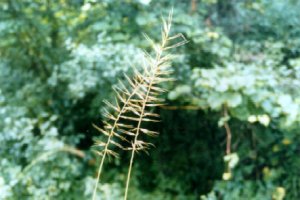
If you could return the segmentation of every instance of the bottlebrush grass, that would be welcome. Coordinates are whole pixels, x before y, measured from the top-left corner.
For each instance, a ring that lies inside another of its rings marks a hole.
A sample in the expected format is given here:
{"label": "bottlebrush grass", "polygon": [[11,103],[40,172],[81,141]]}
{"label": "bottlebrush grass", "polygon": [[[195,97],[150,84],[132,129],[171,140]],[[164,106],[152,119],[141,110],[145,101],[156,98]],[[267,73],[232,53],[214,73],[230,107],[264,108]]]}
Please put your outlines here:
{"label": "bottlebrush grass", "polygon": [[124,199],[126,200],[128,195],[128,191],[135,153],[139,151],[146,151],[152,144],[140,139],[140,135],[144,134],[151,137],[158,135],[158,132],[153,131],[143,127],[145,122],[159,122],[158,118],[158,114],[152,112],[153,108],[159,106],[163,105],[163,99],[159,98],[160,95],[166,91],[166,90],[161,87],[161,83],[173,80],[170,76],[172,72],[170,61],[175,57],[171,53],[170,55],[169,50],[185,44],[187,41],[182,34],[177,34],[173,36],[169,36],[171,27],[172,17],[172,11],[171,11],[167,20],[162,19],[163,22],[161,42],[157,44],[145,34],[145,38],[149,41],[156,55],[152,56],[144,51],[143,60],[142,72],[134,68],[134,76],[131,78],[125,75],[129,85],[127,88],[121,80],[119,86],[114,88],[116,96],[116,100],[114,104],[105,100],[106,105],[110,108],[105,114],[104,129],[100,128],[94,125],[94,127],[107,137],[105,141],[96,140],[95,146],[101,148],[101,150],[96,152],[102,156],[98,171],[96,184],[94,189],[93,200],[96,199],[97,188],[99,183],[105,159],[107,155],[118,156],[118,153],[110,148],[114,146],[121,150],[130,151],[131,155],[127,177]]}

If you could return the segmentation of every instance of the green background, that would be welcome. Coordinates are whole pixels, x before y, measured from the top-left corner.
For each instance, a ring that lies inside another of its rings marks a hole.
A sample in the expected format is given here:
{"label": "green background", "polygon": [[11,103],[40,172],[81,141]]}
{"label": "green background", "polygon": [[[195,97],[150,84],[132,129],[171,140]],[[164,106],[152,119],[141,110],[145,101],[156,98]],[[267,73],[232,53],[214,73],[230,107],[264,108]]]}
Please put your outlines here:
{"label": "green background", "polygon": [[[148,154],[138,153],[134,164],[129,199],[172,200],[200,199],[205,200],[293,200],[300,199],[300,135],[300,1],[294,0],[84,0],[0,0],[0,199],[48,199],[63,200],[91,199],[99,158],[92,150],[93,140],[101,136],[91,124],[102,126],[104,104],[102,100],[113,100],[114,96],[112,88],[120,79],[124,79],[123,73],[131,74],[131,65],[140,67],[142,50],[152,50],[143,36],[145,32],[157,42],[161,36],[161,17],[166,16],[174,7],[172,30],[173,34],[182,33],[189,43],[172,51],[178,56],[172,64],[176,81],[163,85],[169,92],[162,95],[168,105],[155,110],[161,117],[162,122],[148,128],[160,132],[160,137],[148,139],[155,145]],[[123,152],[118,159],[112,159],[104,165],[103,179],[99,185],[99,199],[122,199],[129,158],[128,152]],[[226,136],[224,124],[228,124],[232,133],[231,154],[225,158]],[[230,180],[225,180],[224,173],[231,174]],[[223,115],[224,107],[228,112],[228,116]]]}

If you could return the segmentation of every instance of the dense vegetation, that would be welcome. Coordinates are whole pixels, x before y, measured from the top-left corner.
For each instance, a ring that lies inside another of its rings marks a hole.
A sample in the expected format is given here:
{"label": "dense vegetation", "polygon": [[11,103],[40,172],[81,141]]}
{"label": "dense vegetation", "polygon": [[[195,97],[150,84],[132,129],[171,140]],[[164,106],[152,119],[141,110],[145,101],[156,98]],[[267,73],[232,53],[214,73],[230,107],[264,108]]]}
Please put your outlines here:
{"label": "dense vegetation", "polygon": [[[151,50],[151,46],[143,37],[143,31],[157,41],[161,39],[161,16],[167,16],[170,9],[174,7],[172,33],[183,33],[189,43],[172,51],[178,56],[172,64],[174,81],[161,86],[169,91],[161,96],[168,104],[154,109],[161,115],[161,122],[148,128],[161,134],[157,137],[149,140],[156,146],[150,149],[149,155],[137,153],[131,179],[129,199],[149,199],[162,200],[175,199],[232,200],[246,199],[261,200],[300,199],[300,141],[299,137],[300,119],[300,2],[296,0],[189,0],[73,0],[45,1],[35,0],[1,0],[0,5],[0,199],[91,199],[95,184],[100,157],[93,152],[94,140],[104,137],[92,126],[103,127],[103,111],[106,107],[102,100],[112,101],[114,97],[112,87],[118,83],[118,79],[124,80],[124,73],[132,75],[132,66],[141,67],[141,50]],[[131,155],[124,151],[117,160],[113,158],[105,166],[103,177],[99,185],[99,199],[118,199],[123,197],[128,163]]]}

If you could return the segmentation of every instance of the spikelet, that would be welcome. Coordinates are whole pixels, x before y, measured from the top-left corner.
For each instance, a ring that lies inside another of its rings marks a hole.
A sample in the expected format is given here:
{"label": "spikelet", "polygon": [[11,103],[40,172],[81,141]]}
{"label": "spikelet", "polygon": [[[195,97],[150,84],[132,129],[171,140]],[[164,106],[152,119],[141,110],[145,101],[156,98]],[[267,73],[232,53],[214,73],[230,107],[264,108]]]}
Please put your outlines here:
{"label": "spikelet", "polygon": [[[169,36],[172,18],[172,12],[170,12],[169,17],[167,21],[163,20],[162,36],[161,43],[157,44],[144,33],[145,38],[149,41],[156,55],[152,56],[146,52],[144,52],[144,60],[141,72],[134,68],[134,75],[132,79],[125,74],[124,76],[129,84],[124,84],[121,80],[119,86],[114,88],[116,96],[116,103],[114,104],[106,101],[104,102],[110,109],[103,115],[106,117],[104,129],[98,127],[95,125],[93,126],[106,137],[106,141],[96,141],[95,146],[96,146],[102,149],[96,153],[102,156],[101,162],[99,168],[97,178],[97,182],[94,190],[93,199],[96,199],[96,191],[101,174],[103,165],[106,155],[118,156],[118,153],[112,150],[113,145],[118,149],[131,151],[131,157],[127,179],[124,199],[127,199],[128,190],[132,166],[135,152],[148,150],[152,144],[138,139],[141,134],[148,136],[157,136],[159,132],[157,132],[143,128],[144,123],[153,122],[159,122],[159,115],[151,112],[152,108],[163,105],[163,99],[159,98],[160,94],[166,91],[160,85],[161,83],[173,80],[173,79],[169,77],[172,72],[170,68],[170,61],[174,56],[164,53],[168,50],[182,45],[187,42],[182,33],[171,37]],[[174,44],[175,39],[181,41]],[[130,85],[127,87],[124,85]]]}

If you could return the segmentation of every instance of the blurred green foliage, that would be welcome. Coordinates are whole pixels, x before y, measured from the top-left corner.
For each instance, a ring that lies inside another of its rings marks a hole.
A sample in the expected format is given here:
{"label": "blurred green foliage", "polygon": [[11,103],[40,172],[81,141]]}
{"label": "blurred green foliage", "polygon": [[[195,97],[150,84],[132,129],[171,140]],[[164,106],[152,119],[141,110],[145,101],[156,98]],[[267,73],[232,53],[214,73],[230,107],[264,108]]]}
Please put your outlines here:
{"label": "blurred green foliage", "polygon": [[[183,33],[190,42],[177,50],[178,58],[174,64],[174,77],[178,80],[166,86],[170,91],[165,97],[168,106],[159,109],[163,121],[153,127],[162,134],[152,142],[157,146],[150,151],[150,155],[138,155],[134,168],[130,199],[176,199],[235,200],[242,199],[265,200],[300,199],[299,157],[300,81],[300,3],[296,0],[226,0],[192,0],[188,1],[174,0],[57,0],[1,0],[0,8],[0,199],[89,199],[93,190],[98,158],[91,150],[94,138],[100,135],[92,127],[93,122],[101,127],[101,114],[104,107],[102,100],[112,98],[112,87],[123,77],[123,73],[130,73],[131,65],[139,67],[141,62],[140,51],[150,49],[141,34],[145,32],[154,38],[159,39],[160,33],[161,16],[166,16],[170,9],[174,7],[173,31]],[[125,152],[119,160],[112,160],[106,168],[99,190],[101,199],[117,199],[122,197],[128,156]],[[232,166],[231,178],[224,180],[226,165],[224,161],[226,132],[223,126],[226,121],[232,130],[232,150],[236,166]],[[225,105],[230,117],[224,118],[222,114]]]}

